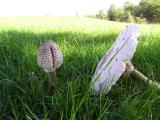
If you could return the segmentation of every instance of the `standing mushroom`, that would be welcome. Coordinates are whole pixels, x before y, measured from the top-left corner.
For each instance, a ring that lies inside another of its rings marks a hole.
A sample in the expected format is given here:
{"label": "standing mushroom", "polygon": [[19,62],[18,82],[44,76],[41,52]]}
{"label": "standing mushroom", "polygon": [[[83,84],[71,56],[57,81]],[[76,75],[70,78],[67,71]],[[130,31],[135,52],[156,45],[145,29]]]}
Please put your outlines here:
{"label": "standing mushroom", "polygon": [[39,66],[43,68],[46,73],[47,71],[48,75],[48,79],[49,85],[53,86],[55,85],[57,81],[56,74],[56,69],[60,67],[62,65],[63,61],[63,56],[61,51],[56,43],[51,40],[50,40],[46,42],[41,45],[38,51],[37,61]]}

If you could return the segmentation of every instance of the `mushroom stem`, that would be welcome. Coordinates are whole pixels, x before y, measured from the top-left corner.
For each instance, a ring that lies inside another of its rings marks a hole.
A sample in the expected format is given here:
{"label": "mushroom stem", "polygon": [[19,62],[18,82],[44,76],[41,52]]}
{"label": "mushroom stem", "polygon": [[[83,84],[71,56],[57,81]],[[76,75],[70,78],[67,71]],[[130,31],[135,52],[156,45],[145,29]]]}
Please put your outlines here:
{"label": "mushroom stem", "polygon": [[55,87],[57,83],[56,72],[54,70],[53,72],[49,72],[48,75],[47,89],[48,94],[51,95],[52,91],[52,87],[53,89]]}
{"label": "mushroom stem", "polygon": [[144,75],[142,73],[135,69],[134,68],[130,61],[128,62],[126,62],[126,68],[125,72],[131,76],[136,78],[141,79],[146,83],[148,83],[150,85],[154,86],[159,89],[160,89],[160,83],[159,83],[155,81],[150,80]]}
{"label": "mushroom stem", "polygon": [[147,83],[149,79],[144,75],[142,73],[135,69],[133,69],[130,74],[132,77],[136,77],[137,79],[141,79],[145,82]]}
{"label": "mushroom stem", "polygon": [[52,85],[53,86],[55,86],[56,82],[57,84],[56,72],[54,70],[53,72],[49,72],[48,75],[48,83]]}

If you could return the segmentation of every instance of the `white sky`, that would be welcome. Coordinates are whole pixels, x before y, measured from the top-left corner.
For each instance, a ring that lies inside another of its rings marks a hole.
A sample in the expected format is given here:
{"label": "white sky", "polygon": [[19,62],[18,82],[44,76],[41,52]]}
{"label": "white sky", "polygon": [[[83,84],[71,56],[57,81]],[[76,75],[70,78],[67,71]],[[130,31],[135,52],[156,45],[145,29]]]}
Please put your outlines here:
{"label": "white sky", "polygon": [[[65,16],[75,16],[77,11],[79,15],[94,14],[98,12],[100,10],[107,10],[111,4],[115,4],[117,6],[122,6],[123,4],[126,0],[0,0],[0,16],[41,16],[46,15]],[[131,0],[131,2],[136,4],[141,0]]]}

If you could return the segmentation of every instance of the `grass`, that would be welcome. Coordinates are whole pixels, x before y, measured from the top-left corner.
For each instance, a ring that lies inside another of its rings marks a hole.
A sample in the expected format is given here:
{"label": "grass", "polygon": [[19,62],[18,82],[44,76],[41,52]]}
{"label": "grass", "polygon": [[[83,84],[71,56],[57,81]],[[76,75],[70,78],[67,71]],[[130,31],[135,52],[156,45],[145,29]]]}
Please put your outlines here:
{"label": "grass", "polygon": [[[118,34],[126,24],[93,19],[83,18],[51,17],[15,17],[10,18],[0,18],[0,96],[0,120],[12,120],[10,119],[20,120],[24,119],[29,120],[75,120],[106,120],[107,118],[110,120],[160,120],[160,91],[153,87],[144,84],[143,81],[133,79],[127,76],[122,76],[121,78],[106,96],[99,97],[91,95],[89,89],[89,85],[96,66],[101,58],[111,46]],[[153,80],[160,81],[160,25],[156,24],[151,24],[149,25],[140,25],[141,33],[137,50],[133,58],[132,62],[137,69]],[[58,83],[57,88],[53,90],[51,97],[46,93],[45,82],[47,79],[47,74],[44,73],[42,69],[38,67],[36,59],[37,51],[41,43],[49,39],[53,39],[58,44],[62,51],[64,56],[64,62],[61,68],[57,69]]]}

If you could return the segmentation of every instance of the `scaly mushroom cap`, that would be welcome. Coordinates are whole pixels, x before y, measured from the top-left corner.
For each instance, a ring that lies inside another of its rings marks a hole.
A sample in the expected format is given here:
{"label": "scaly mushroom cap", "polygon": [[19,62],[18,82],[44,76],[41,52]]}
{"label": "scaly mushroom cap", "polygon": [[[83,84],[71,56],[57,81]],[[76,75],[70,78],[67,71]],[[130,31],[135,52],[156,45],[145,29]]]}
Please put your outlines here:
{"label": "scaly mushroom cap", "polygon": [[56,43],[51,40],[49,40],[49,41],[42,44],[39,49],[37,59],[38,65],[43,68],[45,72],[51,72],[55,71],[58,67],[60,67],[63,62],[63,56],[61,51]]}

